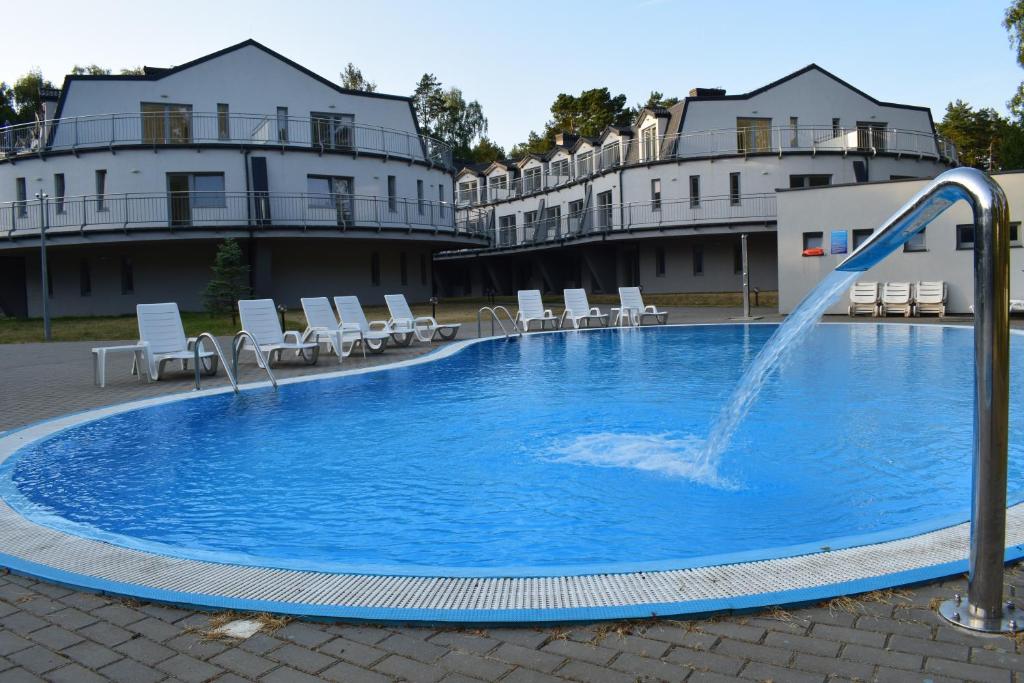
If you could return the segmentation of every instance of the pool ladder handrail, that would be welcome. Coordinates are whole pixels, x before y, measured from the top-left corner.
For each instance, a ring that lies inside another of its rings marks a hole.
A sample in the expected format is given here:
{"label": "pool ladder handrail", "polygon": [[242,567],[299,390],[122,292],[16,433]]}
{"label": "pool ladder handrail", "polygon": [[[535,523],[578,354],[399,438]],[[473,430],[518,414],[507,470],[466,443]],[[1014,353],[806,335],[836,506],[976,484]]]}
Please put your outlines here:
{"label": "pool ladder handrail", "polygon": [[252,333],[243,329],[236,334],[232,341],[232,368],[237,378],[238,358],[242,345],[247,338],[250,342],[258,360],[258,364],[265,370],[272,385],[275,390],[278,388],[278,384],[267,359]]}
{"label": "pool ladder handrail", "polygon": [[[496,321],[501,329],[506,339],[514,335],[520,337],[522,333],[519,330],[514,318],[508,308],[503,305],[492,306],[486,306],[482,307],[478,310],[477,319],[478,327],[477,331],[478,337],[482,337],[482,315],[485,311],[488,312],[491,318],[491,336],[495,336],[495,330],[494,325]],[[498,313],[503,312],[508,319],[512,326],[512,334],[507,330]]]}
{"label": "pool ladder handrail", "polygon": [[207,339],[211,342],[221,365],[224,369],[235,393],[239,392],[235,374],[232,369],[228,364],[218,340],[209,332],[203,332],[195,338],[193,344],[194,360],[195,382],[194,392],[201,390],[201,367],[200,362],[201,344],[202,340]]}

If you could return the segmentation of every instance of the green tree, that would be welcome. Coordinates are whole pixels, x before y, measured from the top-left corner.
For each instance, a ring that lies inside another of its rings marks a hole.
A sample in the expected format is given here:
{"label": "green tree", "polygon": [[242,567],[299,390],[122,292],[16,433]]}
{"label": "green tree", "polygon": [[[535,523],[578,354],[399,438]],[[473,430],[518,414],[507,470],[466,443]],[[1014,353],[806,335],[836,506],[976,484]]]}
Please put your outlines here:
{"label": "green tree", "polygon": [[[1024,0],[1014,0],[1004,13],[1003,26],[1008,32],[1011,48],[1015,51],[1017,63],[1024,68]],[[1024,82],[1022,82],[1013,96],[1007,104],[1019,123],[1024,120]]]}
{"label": "green tree", "polygon": [[545,135],[541,135],[532,130],[528,136],[527,141],[515,145],[510,149],[509,156],[513,159],[520,159],[530,154],[543,154],[549,151],[554,145],[553,132],[549,138],[545,130]]}
{"label": "green tree", "polygon": [[633,117],[645,108],[655,108],[659,107],[666,108],[670,107],[676,104],[680,101],[678,97],[665,97],[660,91],[651,91],[647,100],[643,103],[639,104],[632,110]]}
{"label": "green tree", "polygon": [[140,76],[145,74],[145,68],[141,65],[139,66],[123,68],[119,71],[120,75],[127,75]]}
{"label": "green tree", "polygon": [[35,69],[22,76],[16,81],[11,89],[13,98],[14,117],[11,121],[17,123],[31,122],[35,120],[36,113],[41,106],[40,88],[54,88],[50,81],[44,79],[40,70]]}
{"label": "green tree", "polygon": [[219,245],[212,268],[212,278],[203,293],[203,299],[206,310],[214,314],[230,313],[232,325],[236,325],[236,307],[237,301],[249,295],[250,289],[248,284],[249,266],[245,264],[241,248],[233,238],[227,238]]}
{"label": "green tree", "polygon": [[566,133],[588,137],[596,137],[609,125],[629,125],[635,113],[633,109],[626,106],[626,97],[623,93],[612,97],[608,88],[604,87],[582,91],[579,96],[561,93],[556,97],[550,109],[552,118],[541,133],[530,132],[527,140],[512,147],[509,154],[515,159],[531,153],[542,154],[550,150],[554,145],[555,134]]}
{"label": "green tree", "polygon": [[4,82],[0,82],[0,125],[14,122],[16,118],[16,114],[13,89]]}
{"label": "green tree", "polygon": [[990,107],[976,110],[969,104],[961,100],[957,100],[948,104],[943,120],[936,127],[937,131],[956,145],[961,164],[989,171],[1001,170],[1008,167],[1006,162],[1020,156],[1020,152],[1014,150],[1014,146],[1020,142],[1019,124],[1012,123]]}
{"label": "green tree", "polygon": [[350,61],[340,75],[342,87],[352,90],[367,92],[376,92],[377,88],[377,84],[365,78],[360,69]]}
{"label": "green tree", "polygon": [[72,68],[70,72],[71,75],[111,75],[111,70],[110,69],[94,64],[84,66],[75,64]]}
{"label": "green tree", "polygon": [[441,82],[432,74],[424,74],[417,84],[413,94],[413,105],[422,130],[428,135],[443,141],[452,146],[455,157],[464,159],[471,157],[474,140],[482,138],[487,132],[487,120],[478,101],[467,101],[461,90],[455,87],[444,89]]}
{"label": "green tree", "polygon": [[505,158],[505,153],[503,148],[484,135],[470,151],[470,158],[475,162],[489,162]]}

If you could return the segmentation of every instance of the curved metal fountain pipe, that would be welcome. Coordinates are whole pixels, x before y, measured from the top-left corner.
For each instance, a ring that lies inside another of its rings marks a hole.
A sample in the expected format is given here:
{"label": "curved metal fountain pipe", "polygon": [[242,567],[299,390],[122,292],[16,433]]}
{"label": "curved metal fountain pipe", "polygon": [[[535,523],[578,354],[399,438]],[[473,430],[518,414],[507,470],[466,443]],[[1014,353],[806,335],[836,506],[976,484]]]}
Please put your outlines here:
{"label": "curved metal fountain pipe", "polygon": [[1006,197],[998,184],[983,172],[970,168],[958,168],[940,174],[897,211],[859,248],[836,268],[842,271],[864,271],[874,266],[961,198],[972,206],[975,226],[974,259],[975,396],[972,489],[972,505],[967,606],[962,608],[959,595],[942,605],[939,612],[951,622],[977,631],[1015,631],[1021,623],[1004,614],[1002,600],[1006,518],[1009,380],[1009,215]]}

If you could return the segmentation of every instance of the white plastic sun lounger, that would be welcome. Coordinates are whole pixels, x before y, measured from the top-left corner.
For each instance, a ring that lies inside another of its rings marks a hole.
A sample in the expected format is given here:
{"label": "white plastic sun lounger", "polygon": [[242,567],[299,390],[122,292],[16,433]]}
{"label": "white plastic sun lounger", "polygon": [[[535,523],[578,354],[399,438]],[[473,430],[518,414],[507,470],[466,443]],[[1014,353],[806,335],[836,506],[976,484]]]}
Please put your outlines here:
{"label": "white plastic sun lounger", "polygon": [[657,324],[667,324],[668,312],[659,310],[656,306],[644,304],[640,287],[619,287],[620,307],[611,309],[614,316],[614,324],[619,325],[626,321],[634,325],[641,325],[645,318],[654,318]]}
{"label": "white plastic sun lounger", "polygon": [[414,316],[403,294],[385,295],[385,299],[391,318],[388,322],[389,330],[393,333],[412,333],[419,341],[427,343],[437,339],[446,341],[454,338],[462,324],[440,324],[431,316]]}
{"label": "white plastic sun lounger", "polygon": [[[329,301],[326,297],[301,298],[301,303],[307,322],[307,327],[302,336],[302,341],[312,341],[328,344],[337,356],[340,364],[344,358],[350,355],[356,343],[362,340],[362,334],[358,325],[349,323],[339,322]],[[365,358],[365,344],[362,351]]]}
{"label": "white plastic sun lounger", "polygon": [[1018,300],[1010,299],[1010,313],[1024,313],[1024,299]]}
{"label": "white plastic sun lounger", "polygon": [[886,282],[883,287],[882,302],[880,308],[880,316],[885,317],[891,314],[901,314],[906,317],[910,316],[912,312],[913,302],[910,282]]}
{"label": "white plastic sun lounger", "polygon": [[869,314],[874,317],[879,316],[880,295],[880,287],[878,282],[857,282],[850,290],[850,304],[848,310],[848,314],[852,317],[862,314]]}
{"label": "white plastic sun lounger", "polygon": [[914,306],[914,315],[919,316],[923,313],[936,313],[940,318],[945,316],[947,299],[947,287],[945,281],[932,281],[930,282],[917,282],[915,287]]}
{"label": "white plastic sun lounger", "polygon": [[374,353],[379,353],[383,352],[387,343],[393,336],[388,330],[388,323],[384,321],[368,321],[357,296],[334,296],[334,303],[341,321],[347,325],[355,325],[361,332],[360,345]]}
{"label": "white plastic sun lounger", "polygon": [[[282,353],[286,351],[294,351],[309,365],[315,364],[319,355],[319,342],[304,342],[297,331],[282,331],[276,307],[272,299],[260,299],[258,300],[239,300],[238,307],[242,328],[251,334],[269,363],[279,361]],[[253,350],[248,340],[243,340],[241,350]],[[259,356],[256,355],[257,364],[262,367]]]}
{"label": "white plastic sun lounger", "polygon": [[551,323],[552,329],[557,329],[559,320],[550,309],[544,308],[540,290],[519,290],[517,294],[518,302],[518,310],[514,322],[522,327],[523,332],[529,332],[531,322],[539,321],[541,330],[546,329],[547,323]]}
{"label": "white plastic sun lounger", "polygon": [[560,327],[564,327],[566,321],[569,321],[574,329],[580,329],[581,323],[585,322],[587,327],[591,327],[593,321],[600,322],[602,326],[608,326],[609,314],[604,314],[596,307],[590,307],[585,289],[578,289],[564,289],[564,296],[565,308],[561,317]]}
{"label": "white plastic sun lounger", "polygon": [[[146,360],[149,377],[153,380],[158,380],[165,363],[172,361],[179,361],[182,370],[187,370],[189,362],[194,360],[194,338],[186,338],[177,303],[137,304],[137,316],[140,344],[145,346],[144,356]],[[209,376],[217,374],[218,360],[214,351],[206,351],[200,343],[200,351],[199,355],[203,373]]]}

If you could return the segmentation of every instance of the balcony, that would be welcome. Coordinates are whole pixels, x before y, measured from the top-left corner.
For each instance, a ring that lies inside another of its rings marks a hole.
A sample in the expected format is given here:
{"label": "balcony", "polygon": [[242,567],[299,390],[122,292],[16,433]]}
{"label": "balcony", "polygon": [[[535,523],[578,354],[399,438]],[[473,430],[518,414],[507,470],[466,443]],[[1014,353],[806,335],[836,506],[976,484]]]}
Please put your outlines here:
{"label": "balcony", "polygon": [[49,199],[42,205],[38,200],[0,203],[0,238],[15,239],[37,235],[41,224],[45,225],[48,235],[82,234],[93,231],[153,229],[178,230],[235,228],[254,229],[293,228],[331,230],[363,229],[442,233],[471,237],[484,235],[464,225],[456,225],[453,205],[423,200],[356,195],[292,193],[171,192],[165,193],[92,195]]}
{"label": "balcony", "polygon": [[450,170],[453,165],[451,147],[442,142],[426,136],[380,127],[358,124],[328,115],[310,118],[286,116],[219,113],[198,113],[183,111],[169,115],[147,112],[72,117],[0,127],[0,160],[29,155],[44,155],[48,152],[143,146],[155,148],[178,145],[238,145],[339,152],[355,155],[366,154],[424,162]]}
{"label": "balcony", "polygon": [[643,230],[652,230],[747,221],[774,220],[776,216],[776,198],[773,193],[732,196],[719,196],[667,201],[598,205],[585,210],[505,228],[494,228],[491,218],[493,211],[478,209],[460,212],[456,224],[459,230],[476,234],[486,234],[493,248],[511,248],[537,245],[584,237]]}
{"label": "balcony", "polygon": [[508,179],[499,187],[488,187],[486,191],[461,193],[457,198],[457,205],[465,206],[512,199],[551,189],[616,168],[638,166],[661,161],[748,156],[758,154],[780,155],[789,153],[880,154],[942,161],[952,164],[958,163],[957,152],[953,143],[930,132],[914,131],[867,126],[850,128],[801,126],[718,129],[665,136],[654,150],[649,144],[645,149],[640,140],[625,140],[582,155],[567,168],[573,169],[571,176],[560,170],[554,173],[545,171],[538,175]]}

